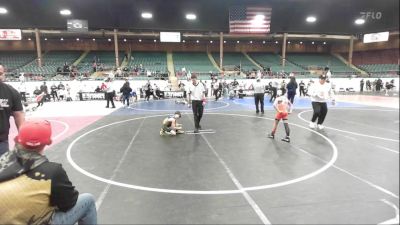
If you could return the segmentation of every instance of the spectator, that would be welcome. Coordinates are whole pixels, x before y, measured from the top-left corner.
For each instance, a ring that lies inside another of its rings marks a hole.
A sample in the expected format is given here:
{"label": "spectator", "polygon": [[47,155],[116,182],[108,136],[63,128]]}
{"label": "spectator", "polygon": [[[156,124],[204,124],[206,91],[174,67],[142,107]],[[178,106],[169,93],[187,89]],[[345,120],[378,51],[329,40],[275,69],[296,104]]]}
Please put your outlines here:
{"label": "spectator", "polygon": [[58,86],[59,91],[60,90],[64,90],[65,88],[65,87],[61,81],[59,85]]}
{"label": "spectator", "polygon": [[46,84],[46,82],[44,82],[40,87],[41,92],[44,93],[45,97],[46,100],[50,100],[50,98],[48,92],[48,88]]}
{"label": "spectator", "polygon": [[27,101],[26,96],[26,85],[25,81],[22,81],[19,86],[18,89],[20,90],[18,90],[21,96],[22,101],[26,102]]}
{"label": "spectator", "polygon": [[361,79],[360,82],[360,92],[363,92],[364,86],[364,79]]}
{"label": "spectator", "polygon": [[300,92],[300,98],[303,94],[304,97],[306,95],[305,90],[305,84],[302,80],[299,84]]}
{"label": "spectator", "polygon": [[[4,66],[0,64],[0,100],[1,98],[0,105],[0,157],[9,150],[8,138],[10,126],[10,116],[14,117],[15,124],[18,129],[22,124],[25,120],[25,116],[23,110],[20,94],[13,87],[9,85],[4,83],[5,81],[5,70]],[[0,210],[1,214],[3,214],[3,210]],[[0,198],[2,202],[4,198]]]}
{"label": "spectator", "polygon": [[129,81],[126,81],[121,88],[120,91],[122,94],[122,98],[124,106],[125,104],[125,100],[126,102],[126,106],[129,107],[130,93],[131,95],[132,89],[130,86],[130,85]]}
{"label": "spectator", "polygon": [[298,85],[294,76],[290,77],[290,82],[286,85],[287,93],[287,97],[292,104],[294,103],[294,99],[297,92]]}
{"label": "spectator", "polygon": [[57,101],[59,101],[59,98],[57,93],[57,89],[58,89],[56,85],[54,83],[51,87],[51,95],[53,99],[54,102],[57,97]]}
{"label": "spectator", "polygon": [[97,224],[97,215],[94,197],[90,194],[79,194],[69,179],[65,171],[60,164],[50,162],[44,154],[44,148],[52,143],[51,136],[52,132],[50,122],[42,120],[28,121],[21,125],[18,136],[15,138],[16,142],[14,150],[7,153],[1,157],[0,164],[0,200],[0,212],[1,210],[0,224]]}

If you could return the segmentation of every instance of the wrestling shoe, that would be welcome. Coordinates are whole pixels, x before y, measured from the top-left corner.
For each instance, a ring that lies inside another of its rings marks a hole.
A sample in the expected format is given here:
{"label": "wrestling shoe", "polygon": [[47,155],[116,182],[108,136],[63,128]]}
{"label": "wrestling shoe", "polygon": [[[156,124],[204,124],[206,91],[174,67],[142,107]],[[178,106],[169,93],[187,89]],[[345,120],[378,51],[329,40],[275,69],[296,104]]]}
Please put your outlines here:
{"label": "wrestling shoe", "polygon": [[185,133],[185,132],[181,130],[177,130],[176,132],[177,134],[181,134]]}
{"label": "wrestling shoe", "polygon": [[290,141],[290,139],[287,135],[286,137],[281,139],[282,141],[287,142],[289,143]]}
{"label": "wrestling shoe", "polygon": [[196,128],[194,131],[194,133],[199,133],[199,129]]}
{"label": "wrestling shoe", "polygon": [[324,128],[324,126],[320,124],[317,125],[318,130],[323,130]]}
{"label": "wrestling shoe", "polygon": [[269,138],[274,139],[274,135],[273,134],[269,134],[268,137]]}
{"label": "wrestling shoe", "polygon": [[316,124],[312,122],[309,123],[309,128],[314,129],[316,128]]}

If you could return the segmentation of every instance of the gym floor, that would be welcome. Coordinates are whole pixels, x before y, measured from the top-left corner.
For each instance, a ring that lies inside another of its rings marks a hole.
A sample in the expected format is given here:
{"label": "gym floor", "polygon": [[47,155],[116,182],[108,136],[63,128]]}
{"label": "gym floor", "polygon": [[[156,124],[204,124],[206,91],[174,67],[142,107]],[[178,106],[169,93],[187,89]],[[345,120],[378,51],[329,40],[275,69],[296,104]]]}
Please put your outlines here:
{"label": "gym floor", "polygon": [[[399,223],[399,98],[363,96],[361,101],[353,96],[343,96],[335,107],[330,105],[323,132],[309,129],[308,124],[312,114],[311,105],[307,98],[297,98],[294,111],[289,117],[291,133],[291,143],[282,142],[280,138],[284,136],[284,128],[280,122],[275,140],[266,138],[273,125],[274,112],[270,103],[265,99],[265,114],[255,114],[253,98],[215,101],[210,99],[201,123],[202,127],[214,131],[201,134],[184,134],[173,137],[160,137],[159,132],[163,118],[177,110],[181,110],[183,114],[180,120],[186,130],[193,130],[193,117],[189,108],[172,100],[162,100],[136,103],[132,108],[121,108],[121,103],[117,103],[117,109],[104,109],[105,102],[88,102],[48,103],[27,116],[49,119],[53,125],[55,144],[48,149],[47,154],[50,160],[62,163],[73,183],[81,193],[90,192],[95,196],[98,210],[98,220],[100,224],[292,224],[360,224]],[[377,98],[382,98],[386,107],[376,107]]]}

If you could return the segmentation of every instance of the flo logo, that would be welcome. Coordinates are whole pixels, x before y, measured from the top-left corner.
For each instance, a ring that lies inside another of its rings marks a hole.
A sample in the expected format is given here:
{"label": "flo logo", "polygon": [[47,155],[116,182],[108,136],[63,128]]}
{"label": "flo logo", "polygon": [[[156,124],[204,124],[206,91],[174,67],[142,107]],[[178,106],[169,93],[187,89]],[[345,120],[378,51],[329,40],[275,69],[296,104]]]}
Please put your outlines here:
{"label": "flo logo", "polygon": [[374,20],[378,20],[382,18],[382,13],[380,12],[360,12],[361,16],[362,19],[366,20],[370,19]]}

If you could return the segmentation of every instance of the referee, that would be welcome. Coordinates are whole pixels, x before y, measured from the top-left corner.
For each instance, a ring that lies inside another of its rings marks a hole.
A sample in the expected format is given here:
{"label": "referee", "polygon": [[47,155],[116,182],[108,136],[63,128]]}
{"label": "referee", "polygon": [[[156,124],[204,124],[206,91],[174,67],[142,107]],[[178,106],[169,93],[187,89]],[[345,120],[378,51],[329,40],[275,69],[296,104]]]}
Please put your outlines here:
{"label": "referee", "polygon": [[256,113],[259,113],[259,104],[260,106],[262,115],[263,113],[264,115],[264,100],[265,86],[261,83],[261,79],[259,78],[257,78],[257,82],[253,85],[254,91],[255,104],[256,108]]}
{"label": "referee", "polygon": [[189,85],[188,91],[189,90],[188,96],[189,108],[191,103],[194,117],[195,128],[194,133],[199,133],[199,129],[201,129],[201,127],[200,122],[203,114],[205,102],[205,89],[203,84],[199,81],[197,81],[197,76],[194,74],[191,75],[192,84],[191,82]]}

